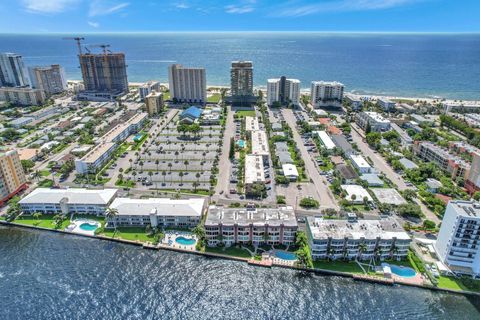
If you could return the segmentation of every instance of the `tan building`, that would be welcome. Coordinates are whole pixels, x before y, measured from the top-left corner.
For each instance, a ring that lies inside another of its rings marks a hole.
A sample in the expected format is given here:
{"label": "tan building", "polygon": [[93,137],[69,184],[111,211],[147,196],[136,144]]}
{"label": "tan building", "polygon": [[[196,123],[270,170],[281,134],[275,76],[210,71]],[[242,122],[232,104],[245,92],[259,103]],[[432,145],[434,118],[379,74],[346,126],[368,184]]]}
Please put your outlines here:
{"label": "tan building", "polygon": [[20,160],[17,150],[10,150],[8,151],[2,151],[0,154],[0,204],[1,204],[7,201],[16,194],[21,191],[27,188],[26,179]]}
{"label": "tan building", "polygon": [[46,98],[44,91],[39,89],[33,89],[25,87],[0,87],[0,101],[5,101],[21,105],[40,105],[44,103]]}
{"label": "tan building", "polygon": [[147,111],[150,117],[151,116],[152,116],[160,113],[163,108],[164,105],[163,100],[163,95],[161,92],[153,91],[145,97],[145,102]]}

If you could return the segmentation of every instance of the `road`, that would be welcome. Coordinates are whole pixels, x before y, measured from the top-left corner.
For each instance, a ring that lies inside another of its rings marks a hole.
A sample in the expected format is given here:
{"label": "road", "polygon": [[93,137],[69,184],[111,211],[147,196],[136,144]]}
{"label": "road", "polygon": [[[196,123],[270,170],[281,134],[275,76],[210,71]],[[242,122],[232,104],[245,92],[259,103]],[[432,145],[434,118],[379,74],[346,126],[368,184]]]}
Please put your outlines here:
{"label": "road", "polygon": [[[379,170],[391,181],[395,184],[400,191],[414,188],[407,186],[403,178],[392,169],[381,155],[370,148],[370,147],[367,143],[363,141],[364,137],[363,132],[355,123],[351,123],[352,131],[351,133],[353,142],[357,144],[358,148],[364,156],[369,157],[373,163],[375,168]],[[433,221],[437,224],[441,222],[437,215],[433,212],[424,204],[418,199],[413,200],[420,206],[422,211],[425,215],[427,219]]]}
{"label": "road", "polygon": [[[287,123],[292,129],[293,137],[296,144],[300,151],[305,163],[305,169],[308,177],[310,178],[314,185],[317,193],[317,197],[320,203],[320,209],[332,208],[338,210],[339,208],[324,176],[321,176],[317,166],[304,145],[301,137],[296,128],[296,121],[292,110],[288,109],[283,109],[282,112],[284,118]],[[299,190],[295,202],[295,207],[297,207],[297,201],[301,200],[302,190]],[[293,192],[293,188],[289,190]]]}
{"label": "road", "polygon": [[219,171],[217,184],[215,188],[215,194],[219,195],[223,192],[224,195],[227,195],[229,191],[229,186],[231,167],[231,163],[229,158],[230,146],[230,140],[233,136],[235,132],[235,128],[233,116],[230,105],[227,108],[227,116],[224,133],[222,151],[219,162]]}

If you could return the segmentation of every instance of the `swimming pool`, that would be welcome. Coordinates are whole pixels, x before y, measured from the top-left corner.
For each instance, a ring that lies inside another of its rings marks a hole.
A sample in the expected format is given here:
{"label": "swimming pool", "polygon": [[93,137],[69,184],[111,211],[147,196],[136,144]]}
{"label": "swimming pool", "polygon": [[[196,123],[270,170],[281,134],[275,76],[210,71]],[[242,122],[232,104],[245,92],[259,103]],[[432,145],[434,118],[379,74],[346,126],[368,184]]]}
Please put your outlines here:
{"label": "swimming pool", "polygon": [[295,253],[284,251],[275,251],[275,257],[276,257],[283,260],[291,260],[289,261],[297,260]]}
{"label": "swimming pool", "polygon": [[98,228],[97,224],[86,222],[81,224],[80,224],[79,228],[85,231],[93,231],[97,229]]}
{"label": "swimming pool", "polygon": [[175,239],[175,242],[181,245],[192,245],[196,243],[196,240],[191,238],[186,238],[182,236],[180,236]]}
{"label": "swimming pool", "polygon": [[237,143],[238,146],[242,148],[246,147],[245,146],[245,141],[243,140],[238,140]]}
{"label": "swimming pool", "polygon": [[398,276],[406,278],[411,278],[416,276],[416,272],[412,268],[400,266],[393,265],[389,265],[390,268],[392,272],[393,273]]}
{"label": "swimming pool", "polygon": [[143,138],[144,134],[145,133],[138,133],[140,134],[136,134],[133,139],[134,142],[138,142],[139,141]]}

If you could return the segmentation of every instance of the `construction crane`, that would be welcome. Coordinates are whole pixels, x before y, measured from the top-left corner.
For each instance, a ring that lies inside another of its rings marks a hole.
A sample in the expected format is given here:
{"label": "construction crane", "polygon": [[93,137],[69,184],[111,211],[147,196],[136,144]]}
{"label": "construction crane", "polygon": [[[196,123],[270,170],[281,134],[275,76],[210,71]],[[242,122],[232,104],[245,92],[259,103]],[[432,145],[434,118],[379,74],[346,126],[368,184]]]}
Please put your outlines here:
{"label": "construction crane", "polygon": [[91,48],[95,47],[98,47],[103,49],[103,53],[106,55],[108,50],[110,53],[111,51],[106,49],[110,47],[110,45],[108,44],[96,44],[92,45],[87,46]]}
{"label": "construction crane", "polygon": [[65,40],[74,40],[76,41],[79,55],[81,55],[82,54],[81,43],[82,40],[85,40],[85,38],[81,37],[66,37],[62,39]]}

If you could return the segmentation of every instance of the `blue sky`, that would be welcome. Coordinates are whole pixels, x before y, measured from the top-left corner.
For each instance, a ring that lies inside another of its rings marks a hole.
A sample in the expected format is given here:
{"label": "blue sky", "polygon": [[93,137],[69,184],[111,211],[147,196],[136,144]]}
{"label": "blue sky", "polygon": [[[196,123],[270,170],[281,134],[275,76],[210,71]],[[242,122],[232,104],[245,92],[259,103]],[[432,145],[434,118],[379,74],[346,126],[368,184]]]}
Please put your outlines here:
{"label": "blue sky", "polygon": [[0,5],[0,32],[8,33],[21,32],[118,32],[165,31],[309,31],[424,32],[480,32],[480,0],[236,0],[232,1],[196,0],[1,0]]}

